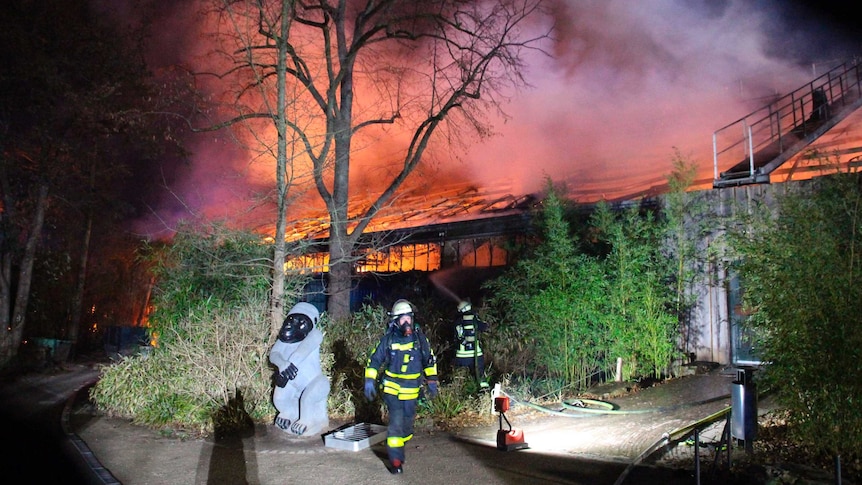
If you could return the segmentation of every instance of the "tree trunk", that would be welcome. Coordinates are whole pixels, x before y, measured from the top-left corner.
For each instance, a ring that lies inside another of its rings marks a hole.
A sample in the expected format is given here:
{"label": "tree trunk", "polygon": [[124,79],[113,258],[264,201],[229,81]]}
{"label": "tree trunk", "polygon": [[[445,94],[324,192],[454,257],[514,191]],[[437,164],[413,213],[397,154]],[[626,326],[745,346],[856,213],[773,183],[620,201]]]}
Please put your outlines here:
{"label": "tree trunk", "polygon": [[333,320],[339,320],[349,317],[350,313],[350,297],[352,282],[352,265],[350,261],[340,261],[330,265],[329,276],[328,301],[327,311]]}
{"label": "tree trunk", "polygon": [[152,293],[153,288],[155,284],[155,277],[151,277],[147,285],[147,290],[144,297],[142,301],[137,304],[141,304],[140,305],[137,312],[135,312],[134,326],[139,327],[143,327],[145,323],[145,319],[148,315],[147,311]]}
{"label": "tree trunk", "polygon": [[72,349],[69,356],[73,355],[77,344],[80,327],[82,312],[84,291],[86,286],[86,280],[88,264],[89,248],[92,233],[93,215],[92,210],[88,211],[86,227],[82,244],[81,255],[77,285],[73,297],[69,322],[66,331],[67,339],[71,341]]}
{"label": "tree trunk", "polygon": [[0,348],[0,366],[8,362],[10,353],[10,348],[12,341],[12,335],[10,331],[11,315],[11,270],[13,259],[11,253],[4,252],[0,261],[0,288],[0,314]]}
{"label": "tree trunk", "polygon": [[285,275],[284,269],[286,250],[285,235],[286,231],[287,195],[289,183],[287,177],[288,149],[287,142],[287,88],[286,84],[287,74],[287,49],[291,23],[290,13],[293,9],[293,2],[285,0],[281,4],[281,20],[279,36],[276,41],[278,51],[276,71],[277,109],[275,120],[277,134],[276,173],[277,214],[272,267],[272,291],[270,305],[270,317],[271,323],[270,336],[274,337],[280,330],[284,316],[284,297]]}
{"label": "tree trunk", "polygon": [[12,316],[11,331],[6,335],[7,339],[4,339],[2,353],[0,358],[4,364],[16,356],[22,338],[32,277],[32,270],[35,258],[36,248],[41,235],[48,199],[48,185],[42,185],[40,187],[32,226],[26,244],[19,272],[19,276]]}
{"label": "tree trunk", "polygon": [[[350,295],[352,286],[353,270],[353,254],[352,249],[354,244],[347,234],[346,213],[346,201],[331,217],[329,248],[330,253],[327,307],[327,311],[333,320],[340,320],[350,316]],[[346,182],[342,187],[346,190]]]}
{"label": "tree trunk", "polygon": [[12,267],[14,263],[14,259],[11,241],[18,239],[11,229],[13,227],[11,223],[16,205],[11,195],[11,190],[6,170],[6,160],[0,160],[0,184],[2,184],[3,203],[3,209],[0,213],[0,367],[9,360],[11,339],[12,280]]}

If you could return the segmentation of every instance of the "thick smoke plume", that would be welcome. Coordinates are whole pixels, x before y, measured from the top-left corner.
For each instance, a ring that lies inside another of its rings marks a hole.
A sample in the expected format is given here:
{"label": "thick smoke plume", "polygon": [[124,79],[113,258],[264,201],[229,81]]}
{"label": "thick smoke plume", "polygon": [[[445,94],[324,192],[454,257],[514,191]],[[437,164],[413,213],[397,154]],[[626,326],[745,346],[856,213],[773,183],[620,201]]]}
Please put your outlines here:
{"label": "thick smoke plume", "polygon": [[490,174],[507,173],[526,193],[540,189],[539,174],[568,183],[571,195],[582,201],[633,196],[665,182],[676,148],[683,157],[698,164],[701,181],[712,182],[712,132],[765,104],[774,95],[783,94],[811,80],[818,67],[823,70],[840,48],[846,48],[848,39],[836,38],[837,32],[787,2],[715,1],[686,1],[566,0],[557,2],[555,10],[556,42],[551,46],[553,58],[532,58],[530,78],[535,88],[521,94],[508,109],[512,119],[499,127],[500,137],[474,147],[468,157],[472,174],[484,183],[493,183]]}
{"label": "thick smoke plume", "polygon": [[[422,180],[467,180],[479,187],[507,184],[515,195],[540,191],[546,177],[566,182],[571,196],[582,202],[635,196],[663,183],[676,152],[698,165],[701,181],[712,183],[712,132],[763,105],[770,98],[801,86],[837,57],[860,45],[826,17],[817,17],[798,2],[751,0],[554,0],[551,17],[543,20],[554,25],[556,38],[544,46],[547,55],[529,54],[527,78],[531,86],[513,95],[511,103],[503,107],[509,118],[495,120],[496,137],[473,145],[459,160],[423,169]],[[181,212],[189,208],[214,216],[234,214],[248,206],[250,194],[272,183],[263,169],[251,169],[249,157],[222,144],[212,145],[212,135],[189,142],[195,154],[184,181],[158,210],[167,221],[173,218],[170,207]],[[149,57],[156,66],[190,59],[205,53],[194,2],[172,2],[156,20],[169,27],[156,29],[154,48]],[[112,15],[126,15],[116,2],[109,2]]]}

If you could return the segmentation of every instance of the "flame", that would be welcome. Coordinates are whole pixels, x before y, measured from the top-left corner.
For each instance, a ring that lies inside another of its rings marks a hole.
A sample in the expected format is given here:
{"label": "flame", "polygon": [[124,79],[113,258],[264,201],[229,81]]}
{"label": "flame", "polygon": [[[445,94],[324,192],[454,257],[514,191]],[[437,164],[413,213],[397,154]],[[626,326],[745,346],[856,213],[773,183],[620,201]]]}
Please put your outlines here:
{"label": "flame", "polygon": [[329,271],[329,254],[325,252],[319,252],[287,257],[285,263],[284,268],[286,272],[302,274],[319,273],[324,273]]}
{"label": "flame", "polygon": [[[395,201],[381,211],[365,232],[383,234],[387,232],[439,224],[468,221],[529,211],[532,196],[510,194],[511,183],[503,180],[489,189],[480,189],[471,184],[463,183],[410,188],[399,195]],[[359,252],[356,273],[423,271],[435,271],[442,268],[444,259],[444,243],[453,247],[450,260],[467,267],[482,267],[506,265],[510,256],[504,248],[504,241],[485,238],[463,241],[447,241],[442,234],[437,241],[403,243]],[[287,237],[289,241],[324,238],[328,235],[328,218],[322,215],[310,213],[291,224]],[[285,270],[303,274],[328,272],[329,255],[321,252],[289,257],[285,263]],[[366,201],[357,205],[362,208],[371,203]],[[353,210],[354,219],[362,210]],[[271,229],[267,236],[270,240],[275,229]]]}
{"label": "flame", "polygon": [[357,273],[378,272],[405,272],[414,270],[429,271],[440,269],[441,265],[441,245],[436,243],[427,243],[423,244],[409,244],[390,247],[383,251],[372,251],[367,254],[364,259],[357,264],[356,269]]}

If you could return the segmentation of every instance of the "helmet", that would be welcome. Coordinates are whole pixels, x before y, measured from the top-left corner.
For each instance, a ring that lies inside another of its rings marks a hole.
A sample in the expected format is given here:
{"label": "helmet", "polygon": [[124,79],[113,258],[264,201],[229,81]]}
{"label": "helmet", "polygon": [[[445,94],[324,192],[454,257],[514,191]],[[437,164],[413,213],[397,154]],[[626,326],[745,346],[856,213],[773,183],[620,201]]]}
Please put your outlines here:
{"label": "helmet", "polygon": [[[402,299],[395,302],[390,313],[390,325],[395,327],[405,336],[409,336],[413,334],[415,324],[413,320],[413,308],[409,301]],[[401,319],[402,316],[409,316],[411,320],[402,324]]]}
{"label": "helmet", "polygon": [[319,319],[319,311],[312,304],[304,302],[300,302],[293,307],[285,319],[277,338],[284,343],[296,343],[305,339]]}
{"label": "helmet", "polygon": [[394,304],[390,313],[390,316],[394,318],[401,315],[413,313],[413,308],[410,302],[404,299],[398,299]]}
{"label": "helmet", "polygon": [[457,308],[459,313],[465,313],[470,311],[472,307],[469,301],[464,300],[459,303]]}

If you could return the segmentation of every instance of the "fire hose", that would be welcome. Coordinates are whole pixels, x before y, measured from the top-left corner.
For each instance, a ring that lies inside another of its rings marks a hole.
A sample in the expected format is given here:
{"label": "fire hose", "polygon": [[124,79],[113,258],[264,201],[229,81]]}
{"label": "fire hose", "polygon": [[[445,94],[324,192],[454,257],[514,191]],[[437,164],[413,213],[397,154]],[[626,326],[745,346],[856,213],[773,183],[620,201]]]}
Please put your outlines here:
{"label": "fire hose", "polygon": [[543,412],[558,416],[580,418],[608,414],[621,415],[644,414],[670,411],[705,404],[730,398],[730,394],[715,397],[700,401],[690,402],[652,408],[625,410],[620,408],[616,405],[607,401],[583,398],[562,401],[562,410],[556,410],[525,400],[520,400],[504,392],[514,403],[524,405]]}
{"label": "fire hose", "polygon": [[[620,409],[614,404],[606,401],[582,398],[567,400],[562,402],[563,411],[554,410],[529,401],[509,397],[514,403],[521,404],[543,412],[558,416],[574,418],[581,418],[609,414],[640,414],[662,412],[709,403],[729,398],[730,394],[710,398],[705,400],[652,408],[629,410]],[[661,437],[631,462],[617,479],[614,485],[621,485],[632,470],[644,460],[662,446],[672,441],[677,441],[697,428],[713,422],[723,417],[731,410],[727,407],[693,423],[669,432],[663,433]],[[573,413],[564,410],[575,411]]]}

